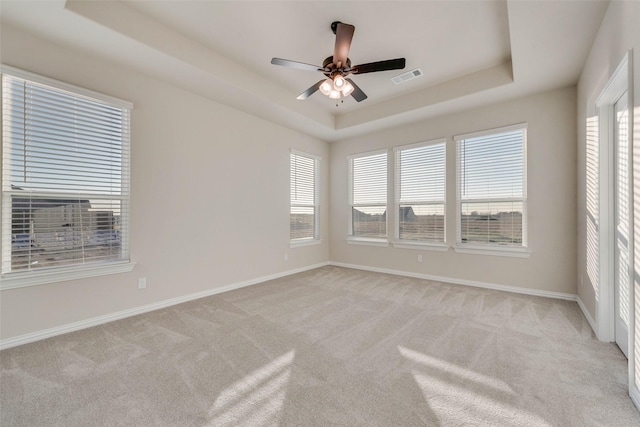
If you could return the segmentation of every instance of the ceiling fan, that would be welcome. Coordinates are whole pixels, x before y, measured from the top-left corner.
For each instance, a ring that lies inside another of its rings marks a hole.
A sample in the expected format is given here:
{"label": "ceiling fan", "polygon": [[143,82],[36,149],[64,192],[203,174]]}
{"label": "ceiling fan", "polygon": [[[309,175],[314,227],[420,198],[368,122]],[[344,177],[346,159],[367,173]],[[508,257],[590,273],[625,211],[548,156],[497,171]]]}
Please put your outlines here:
{"label": "ceiling fan", "polygon": [[405,58],[392,59],[352,66],[348,54],[355,29],[353,25],[345,24],[339,21],[331,23],[331,28],[336,37],[333,56],[327,57],[323,62],[322,66],[318,66],[300,62],[278,58],[272,58],[271,64],[304,70],[322,72],[327,78],[321,80],[300,94],[297,98],[302,100],[307,98],[319,90],[325,95],[336,100],[350,95],[358,102],[365,100],[368,96],[347,76],[353,74],[360,74],[405,68]]}

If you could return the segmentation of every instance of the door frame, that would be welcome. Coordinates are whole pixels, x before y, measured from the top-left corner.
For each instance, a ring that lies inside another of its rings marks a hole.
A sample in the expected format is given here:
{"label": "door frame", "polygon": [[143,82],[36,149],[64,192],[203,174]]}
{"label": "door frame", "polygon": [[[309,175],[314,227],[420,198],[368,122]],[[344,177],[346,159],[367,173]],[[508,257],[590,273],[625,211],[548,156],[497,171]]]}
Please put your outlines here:
{"label": "door frame", "polygon": [[599,204],[600,220],[598,236],[599,242],[599,287],[596,298],[596,335],[599,340],[607,342],[615,342],[615,311],[614,307],[615,253],[615,169],[614,132],[615,126],[614,105],[626,90],[628,97],[629,131],[630,136],[628,157],[629,183],[629,270],[630,296],[629,318],[628,349],[629,381],[630,391],[637,388],[634,379],[635,364],[634,337],[635,314],[633,305],[635,281],[634,266],[635,262],[634,247],[634,202],[633,195],[634,181],[633,158],[633,113],[634,105],[633,94],[632,49],[625,55],[598,97],[596,103],[598,113],[599,163]]}

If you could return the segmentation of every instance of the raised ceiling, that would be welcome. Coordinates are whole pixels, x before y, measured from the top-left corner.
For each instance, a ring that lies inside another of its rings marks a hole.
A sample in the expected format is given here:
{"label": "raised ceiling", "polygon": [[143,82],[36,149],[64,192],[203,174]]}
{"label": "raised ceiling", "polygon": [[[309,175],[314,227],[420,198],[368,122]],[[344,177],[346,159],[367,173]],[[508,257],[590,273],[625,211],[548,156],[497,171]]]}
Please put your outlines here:
{"label": "raised ceiling", "polygon": [[[76,1],[16,2],[3,0],[0,11],[2,23],[20,27],[64,45],[129,66],[225,104],[328,141],[332,141],[458,110],[575,84],[609,2],[601,1],[423,1],[338,1]],[[298,94],[322,78],[322,74],[270,65],[271,57],[279,57],[318,65],[332,53],[335,38],[329,24],[337,20],[354,25],[356,29],[349,56],[354,64],[401,57],[408,61],[405,70],[352,76],[369,98],[359,104],[350,98],[338,105],[318,92],[306,101],[295,100]],[[400,85],[393,85],[391,77],[419,67],[425,75]]]}
{"label": "raised ceiling", "polygon": [[[335,37],[330,28],[331,22],[337,20],[356,25],[350,56],[354,65],[378,60],[402,57],[407,57],[407,70],[422,67],[425,73],[422,79],[397,86],[390,79],[403,71],[391,71],[354,77],[370,97],[370,103],[376,103],[448,80],[508,62],[511,57],[506,2],[475,2],[471,3],[451,2],[379,2],[374,5],[357,2],[342,2],[329,8],[324,2],[236,2],[232,4],[217,2],[199,2],[188,8],[181,2],[129,2],[127,4],[241,65],[283,86],[293,97],[321,78],[322,74],[285,69],[270,65],[273,56],[320,65],[325,58],[332,55]],[[311,101],[332,113],[337,113],[334,103],[321,96],[313,96]],[[349,98],[339,108],[340,113],[364,106]],[[455,27],[464,28],[464,37],[452,37]]]}

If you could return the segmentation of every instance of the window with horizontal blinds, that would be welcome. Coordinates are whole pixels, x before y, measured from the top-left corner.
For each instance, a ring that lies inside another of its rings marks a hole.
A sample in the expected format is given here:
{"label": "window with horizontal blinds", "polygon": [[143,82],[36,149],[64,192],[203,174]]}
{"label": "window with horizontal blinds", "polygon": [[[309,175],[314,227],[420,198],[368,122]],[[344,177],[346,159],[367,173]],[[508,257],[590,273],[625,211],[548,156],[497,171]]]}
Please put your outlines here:
{"label": "window with horizontal blinds", "polygon": [[356,237],[384,238],[387,236],[386,223],[387,195],[387,151],[349,157],[349,170],[351,221],[350,235]]}
{"label": "window with horizontal blinds", "polygon": [[526,127],[521,125],[455,138],[457,146],[459,232],[458,243],[464,244],[521,247],[526,246]]}
{"label": "window with horizontal blinds", "polygon": [[445,239],[445,140],[440,140],[416,145],[395,148],[396,196],[396,212],[398,216],[398,240],[405,240],[439,243],[444,243]]}
{"label": "window with horizontal blinds", "polygon": [[3,67],[2,80],[3,157],[2,172],[2,274],[38,271],[44,272],[59,268],[100,264],[128,260],[129,196],[129,133],[130,107],[128,103],[18,70]]}
{"label": "window with horizontal blinds", "polygon": [[319,223],[318,219],[319,207],[319,188],[318,169],[319,159],[314,156],[296,152],[291,152],[290,157],[290,237],[291,241],[301,241],[319,238]]}

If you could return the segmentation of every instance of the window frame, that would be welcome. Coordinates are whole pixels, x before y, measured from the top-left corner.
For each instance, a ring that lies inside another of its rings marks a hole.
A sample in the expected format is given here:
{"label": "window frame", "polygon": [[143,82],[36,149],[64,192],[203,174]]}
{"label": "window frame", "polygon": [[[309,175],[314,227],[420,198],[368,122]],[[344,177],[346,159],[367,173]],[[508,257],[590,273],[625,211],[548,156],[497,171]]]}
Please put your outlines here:
{"label": "window frame", "polygon": [[[389,155],[390,149],[383,149],[359,153],[347,156],[348,168],[348,233],[346,239],[348,243],[355,244],[375,246],[389,246],[389,176],[390,178],[389,169]],[[386,155],[386,160],[385,180],[386,182],[385,203],[380,203],[354,204],[354,177],[353,162],[355,159],[380,155]],[[353,209],[359,206],[380,206],[385,208],[385,236],[381,237],[354,236],[353,231]]]}
{"label": "window frame", "polygon": [[[10,271],[3,273],[0,277],[0,290],[52,283],[131,271],[136,264],[131,261],[129,252],[130,226],[130,172],[131,112],[133,108],[133,103],[40,75],[9,66],[4,64],[0,64],[0,79],[6,75],[31,82],[40,85],[44,85],[80,98],[89,98],[123,110],[126,122],[125,129],[123,133],[126,137],[126,156],[122,156],[122,168],[126,173],[126,177],[123,181],[120,198],[122,212],[126,212],[126,218],[121,220],[121,248],[122,259],[112,260],[104,260],[100,262],[83,264],[79,263],[67,265],[55,266],[23,271]],[[11,221],[1,220],[2,240],[0,245],[3,267],[7,262],[11,263],[12,252],[11,243]],[[11,204],[7,204],[5,200],[13,196],[13,191],[2,191],[0,202],[2,206],[2,212],[1,219],[12,215]],[[54,198],[63,195],[60,191],[45,194]],[[0,118],[4,119],[4,95],[2,101],[2,111]],[[89,198],[87,194],[75,194],[80,198]],[[4,180],[4,162],[0,180]],[[32,192],[28,195],[38,196],[38,192]]]}
{"label": "window frame", "polygon": [[[394,235],[393,246],[397,248],[410,249],[423,249],[441,251],[447,251],[449,247],[447,240],[447,150],[447,138],[439,138],[411,144],[393,147],[394,161],[393,165],[394,169],[394,202],[393,206],[395,218]],[[444,152],[443,175],[444,184],[442,201],[441,203],[431,201],[414,203],[421,205],[443,205],[443,241],[418,240],[400,239],[400,224],[401,220],[399,212],[401,201],[401,175],[402,169],[400,156],[402,151],[421,148],[441,144]]]}
{"label": "window frame", "polygon": [[[291,208],[296,207],[308,207],[312,206],[314,209],[314,226],[313,237],[308,237],[293,239],[291,237],[291,225],[289,225],[289,239],[290,247],[297,247],[317,244],[321,243],[320,234],[320,167],[321,157],[316,155],[294,149],[290,149],[289,160],[289,218],[291,218]],[[306,204],[294,204],[291,199],[291,187],[292,181],[291,158],[292,156],[298,156],[312,159],[314,163],[314,202],[312,205]],[[289,220],[289,224],[291,224],[290,219]]]}
{"label": "window frame", "polygon": [[[528,243],[528,219],[527,168],[528,123],[522,123],[453,136],[456,148],[456,241],[453,247],[457,253],[491,255],[524,258],[528,258],[531,252]],[[462,141],[466,139],[499,134],[519,130],[523,131],[522,198],[496,198],[468,199],[463,201],[461,191],[462,172],[460,150]],[[462,242],[462,202],[522,202],[522,244],[518,246],[511,246],[495,244],[467,243]]]}

